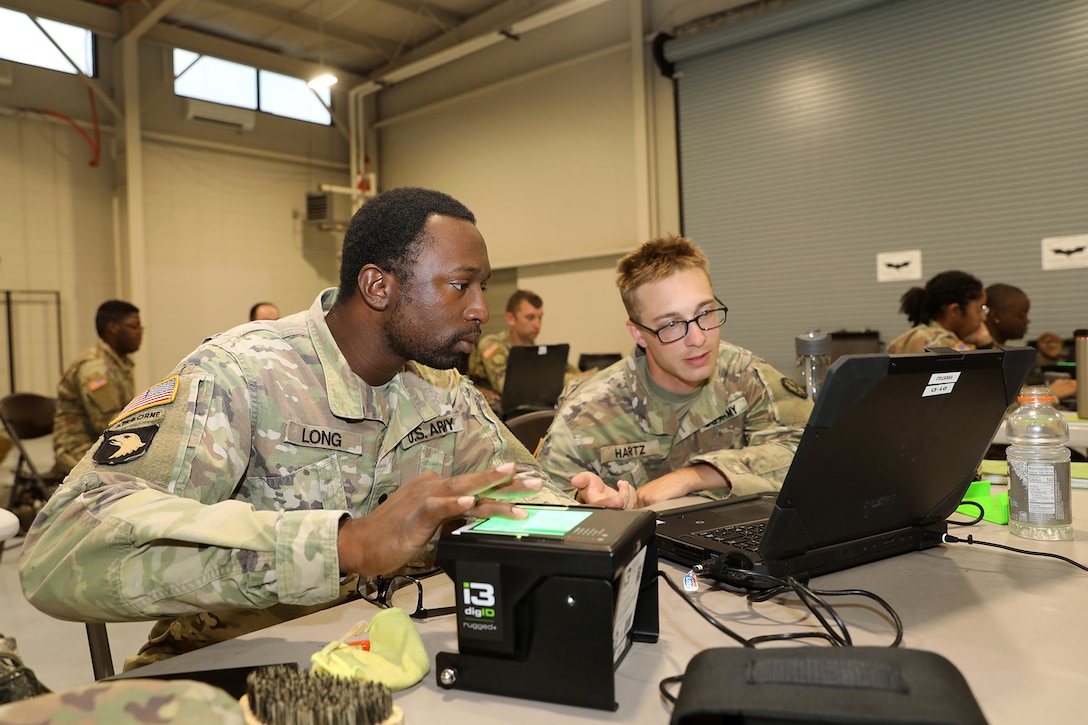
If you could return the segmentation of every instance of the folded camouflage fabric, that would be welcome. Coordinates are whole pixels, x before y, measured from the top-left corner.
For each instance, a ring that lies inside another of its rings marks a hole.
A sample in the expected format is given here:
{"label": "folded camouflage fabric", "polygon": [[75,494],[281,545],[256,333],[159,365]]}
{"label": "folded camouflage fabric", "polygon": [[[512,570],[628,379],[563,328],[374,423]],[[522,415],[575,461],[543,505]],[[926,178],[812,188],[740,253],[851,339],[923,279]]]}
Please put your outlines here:
{"label": "folded camouflage fabric", "polygon": [[148,723],[169,723],[173,725],[245,725],[241,705],[225,691],[204,683],[188,680],[125,679],[116,681],[104,681],[60,692],[0,706],[0,721],[6,725],[39,725],[43,723],[65,723],[69,725],[132,725]]}
{"label": "folded camouflage fabric", "polygon": [[8,703],[26,699],[51,692],[38,679],[33,670],[25,666],[18,651],[16,639],[0,634],[0,703]]}

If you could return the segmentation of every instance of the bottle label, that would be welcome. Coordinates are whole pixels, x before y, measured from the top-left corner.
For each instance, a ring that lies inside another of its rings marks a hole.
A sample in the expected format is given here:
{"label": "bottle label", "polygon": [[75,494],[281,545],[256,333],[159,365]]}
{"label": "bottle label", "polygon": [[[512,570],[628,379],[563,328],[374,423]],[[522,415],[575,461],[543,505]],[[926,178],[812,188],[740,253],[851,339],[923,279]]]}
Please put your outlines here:
{"label": "bottle label", "polygon": [[1054,526],[1071,524],[1070,504],[1071,490],[1070,468],[1068,463],[1058,464],[1049,462],[1009,460],[1009,489],[1010,519],[1034,526]]}

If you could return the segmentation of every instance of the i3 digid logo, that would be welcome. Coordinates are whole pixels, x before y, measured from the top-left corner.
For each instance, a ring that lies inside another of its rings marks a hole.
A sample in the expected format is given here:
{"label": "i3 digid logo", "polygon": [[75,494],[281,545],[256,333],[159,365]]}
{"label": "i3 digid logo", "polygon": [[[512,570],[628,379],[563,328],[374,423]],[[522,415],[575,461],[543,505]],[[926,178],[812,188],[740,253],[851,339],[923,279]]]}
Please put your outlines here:
{"label": "i3 digid logo", "polygon": [[463,585],[463,604],[465,605],[464,614],[471,617],[480,618],[495,618],[494,606],[496,602],[494,585],[484,582],[475,582],[465,581]]}

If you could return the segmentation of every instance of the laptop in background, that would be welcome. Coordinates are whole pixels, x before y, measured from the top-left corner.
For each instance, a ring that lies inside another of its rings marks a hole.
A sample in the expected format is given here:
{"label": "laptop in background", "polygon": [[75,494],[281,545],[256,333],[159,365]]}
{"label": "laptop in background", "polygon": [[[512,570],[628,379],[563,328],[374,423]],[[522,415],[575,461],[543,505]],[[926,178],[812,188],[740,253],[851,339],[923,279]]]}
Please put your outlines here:
{"label": "laptop in background", "polygon": [[505,380],[500,402],[504,419],[521,412],[555,407],[563,387],[569,351],[569,344],[512,346],[508,354]]}
{"label": "laptop in background", "polygon": [[[1035,357],[1033,348],[959,352],[944,348],[939,351],[907,355],[844,355],[831,366],[778,496],[769,494],[714,501],[659,513],[657,531],[659,555],[685,566],[724,555],[728,566],[774,576],[812,577],[911,551],[936,546],[947,529],[946,520],[961,501],[1010,403],[1014,401]],[[755,530],[755,542],[743,543],[744,529]]]}

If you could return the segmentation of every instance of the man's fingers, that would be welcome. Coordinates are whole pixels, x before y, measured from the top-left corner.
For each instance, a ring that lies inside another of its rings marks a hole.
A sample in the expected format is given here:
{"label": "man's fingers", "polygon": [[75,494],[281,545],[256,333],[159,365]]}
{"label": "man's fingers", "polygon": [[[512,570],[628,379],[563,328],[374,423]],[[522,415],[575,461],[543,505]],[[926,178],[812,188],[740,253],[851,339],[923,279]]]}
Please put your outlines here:
{"label": "man's fingers", "polygon": [[479,518],[485,518],[498,517],[514,519],[524,519],[528,517],[528,512],[514,505],[486,498],[482,499],[474,499],[474,505],[465,512],[465,516]]}

